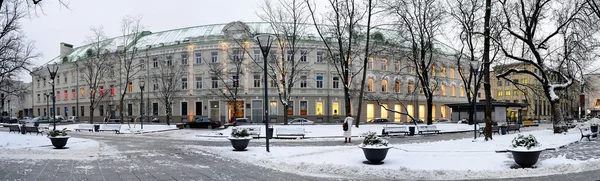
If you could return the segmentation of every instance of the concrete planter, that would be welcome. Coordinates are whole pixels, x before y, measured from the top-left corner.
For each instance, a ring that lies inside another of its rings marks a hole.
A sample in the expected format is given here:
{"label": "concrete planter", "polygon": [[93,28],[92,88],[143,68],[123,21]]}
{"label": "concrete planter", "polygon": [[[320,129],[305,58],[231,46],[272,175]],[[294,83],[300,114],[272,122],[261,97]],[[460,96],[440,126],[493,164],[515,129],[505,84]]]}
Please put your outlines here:
{"label": "concrete planter", "polygon": [[508,151],[512,153],[514,161],[520,166],[524,168],[528,168],[531,167],[536,164],[542,151],[545,151],[542,149],[520,150],[513,150],[509,149]]}
{"label": "concrete planter", "polygon": [[382,162],[386,157],[389,149],[393,147],[363,147],[359,146],[363,151],[365,157],[368,161],[362,163],[369,164],[383,164],[383,162]]}
{"label": "concrete planter", "polygon": [[231,143],[233,148],[236,149],[233,151],[245,151],[249,143],[249,142],[252,138],[253,137],[235,138],[231,137],[227,139],[229,139]]}
{"label": "concrete planter", "polygon": [[64,148],[65,145],[66,147],[67,142],[70,137],[68,136],[60,136],[54,137],[48,136],[48,137],[51,141],[53,146],[58,149],[60,149]]}

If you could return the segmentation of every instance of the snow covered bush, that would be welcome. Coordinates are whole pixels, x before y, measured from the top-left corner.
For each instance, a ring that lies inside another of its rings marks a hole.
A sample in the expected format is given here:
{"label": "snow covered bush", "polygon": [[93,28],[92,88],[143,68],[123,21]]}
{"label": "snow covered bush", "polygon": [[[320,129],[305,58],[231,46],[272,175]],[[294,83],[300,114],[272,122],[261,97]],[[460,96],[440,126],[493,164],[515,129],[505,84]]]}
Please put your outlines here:
{"label": "snow covered bush", "polygon": [[600,125],[600,119],[596,118],[593,118],[588,121],[591,126],[596,126]]}
{"label": "snow covered bush", "polygon": [[245,129],[233,129],[231,135],[231,137],[236,138],[244,138],[249,137],[248,131]]}
{"label": "snow covered bush", "polygon": [[523,136],[525,135],[518,134],[512,141],[512,146],[513,148],[522,147],[527,148],[528,150],[532,148],[533,147],[538,147],[542,145],[536,140],[536,139],[533,135]]}
{"label": "snow covered bush", "polygon": [[376,132],[369,132],[362,134],[366,137],[365,138],[362,144],[358,146],[363,147],[387,147],[388,145],[388,141],[376,135]]}
{"label": "snow covered bush", "polygon": [[53,137],[61,136],[65,136],[69,135],[67,133],[67,129],[65,128],[62,130],[50,130],[47,134],[48,136]]}

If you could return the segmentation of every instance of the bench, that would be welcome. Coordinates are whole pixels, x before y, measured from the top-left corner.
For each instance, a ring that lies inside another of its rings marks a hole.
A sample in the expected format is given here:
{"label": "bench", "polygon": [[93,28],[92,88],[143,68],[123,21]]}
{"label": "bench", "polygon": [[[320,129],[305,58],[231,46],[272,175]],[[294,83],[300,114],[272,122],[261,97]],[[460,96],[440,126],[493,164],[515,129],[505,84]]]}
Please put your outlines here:
{"label": "bench", "polygon": [[410,133],[409,130],[409,126],[387,126],[382,129],[382,135],[385,136],[389,136],[393,134],[397,134],[398,135],[402,134],[407,135]]}
{"label": "bench", "polygon": [[50,126],[50,124],[40,124],[39,123],[38,128],[43,129],[44,129],[48,130]]}
{"label": "bench", "polygon": [[18,125],[8,125],[9,129],[9,133],[12,132],[14,132],[19,133],[20,131],[20,129]]}
{"label": "bench", "polygon": [[584,138],[587,138],[589,142],[590,140],[591,142],[590,136],[596,137],[599,134],[596,132],[591,132],[591,130],[587,128],[581,129],[583,128],[579,128],[580,132],[581,132],[581,136],[580,141]]}
{"label": "bench", "polygon": [[276,129],[275,129],[277,137],[278,138],[281,136],[302,136],[303,140],[304,139],[305,133],[305,129],[303,128],[278,128]]}
{"label": "bench", "polygon": [[512,124],[514,125],[509,125],[507,129],[507,133],[510,133],[508,132],[513,131],[513,133],[516,133],[516,131],[519,131],[520,134],[520,125],[518,124]]}
{"label": "bench", "polygon": [[32,132],[36,133],[36,135],[40,134],[43,135],[43,131],[39,130],[38,127],[31,127],[25,126],[25,129],[26,133],[30,133],[31,134]]}
{"label": "bench", "polygon": [[259,138],[261,131],[261,127],[233,127],[232,130],[232,132],[239,129],[239,130],[243,130],[245,129],[249,135],[255,138]]}
{"label": "bench", "polygon": [[429,133],[433,133],[437,134],[441,131],[434,125],[425,125],[421,126],[418,126],[418,134]]}
{"label": "bench", "polygon": [[77,128],[75,128],[75,131],[86,130],[88,130],[88,132],[93,132],[94,126],[95,125],[89,124],[79,124]]}
{"label": "bench", "polygon": [[[498,126],[492,126],[492,131],[493,135],[495,133],[500,134],[500,127]],[[479,127],[479,134],[480,136],[484,134],[485,133],[484,128],[485,130],[485,127],[481,127],[480,129]]]}
{"label": "bench", "polygon": [[104,124],[100,127],[99,131],[115,131],[116,134],[120,133],[121,124]]}

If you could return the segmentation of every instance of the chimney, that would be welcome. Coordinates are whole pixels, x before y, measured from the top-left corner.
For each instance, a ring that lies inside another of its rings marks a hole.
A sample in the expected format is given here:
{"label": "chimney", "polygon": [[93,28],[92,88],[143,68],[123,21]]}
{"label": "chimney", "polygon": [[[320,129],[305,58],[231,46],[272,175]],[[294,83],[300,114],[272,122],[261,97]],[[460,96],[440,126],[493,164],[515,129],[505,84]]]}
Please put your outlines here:
{"label": "chimney", "polygon": [[117,52],[123,52],[125,47],[123,45],[119,45],[118,47],[117,45]]}
{"label": "chimney", "polygon": [[66,56],[73,48],[73,45],[67,43],[61,42],[60,45],[60,56],[61,58]]}

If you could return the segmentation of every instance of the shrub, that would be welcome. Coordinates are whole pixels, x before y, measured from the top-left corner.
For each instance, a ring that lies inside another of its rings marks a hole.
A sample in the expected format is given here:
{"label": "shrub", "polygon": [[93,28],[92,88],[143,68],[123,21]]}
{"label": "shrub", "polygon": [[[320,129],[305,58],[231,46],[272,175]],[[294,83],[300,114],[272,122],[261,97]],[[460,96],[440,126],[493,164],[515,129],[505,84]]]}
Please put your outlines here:
{"label": "shrub", "polygon": [[232,130],[231,136],[235,138],[248,137],[249,135],[247,130],[245,129],[236,129]]}
{"label": "shrub", "polygon": [[376,132],[368,132],[364,134],[365,138],[362,144],[362,146],[388,146],[388,141],[376,135]]}
{"label": "shrub", "polygon": [[69,135],[67,133],[67,129],[65,128],[62,130],[51,130],[46,134],[51,137],[61,136],[65,136]]}
{"label": "shrub", "polygon": [[525,136],[520,134],[512,140],[512,144],[513,148],[522,147],[524,147],[528,149],[528,150],[532,148],[533,147],[538,147],[542,145],[536,140],[536,139],[533,135],[529,134],[531,135]]}

